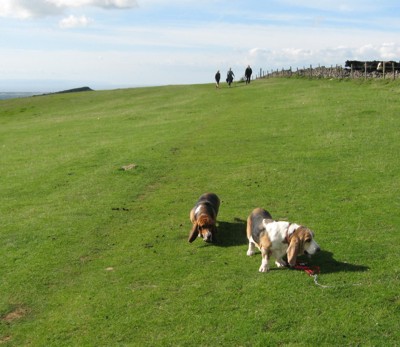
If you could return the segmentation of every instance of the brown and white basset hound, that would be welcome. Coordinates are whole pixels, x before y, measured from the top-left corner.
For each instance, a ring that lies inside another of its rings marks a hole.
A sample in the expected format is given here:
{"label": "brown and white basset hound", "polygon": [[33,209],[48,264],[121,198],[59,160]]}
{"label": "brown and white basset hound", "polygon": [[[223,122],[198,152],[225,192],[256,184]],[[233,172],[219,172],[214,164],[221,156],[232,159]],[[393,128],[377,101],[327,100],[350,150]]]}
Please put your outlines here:
{"label": "brown and white basset hound", "polygon": [[212,193],[206,193],[201,195],[197,202],[190,212],[190,220],[193,225],[188,240],[189,242],[193,242],[197,237],[202,237],[205,242],[211,242],[215,239],[215,235],[217,231],[216,224],[218,212],[220,204],[220,200],[216,194]]}
{"label": "brown and white basset hound", "polygon": [[277,267],[284,267],[288,264],[282,259],[286,253],[289,266],[292,267],[296,265],[297,256],[304,254],[312,255],[321,250],[319,246],[314,239],[314,233],[306,227],[297,224],[284,221],[274,221],[269,212],[261,208],[257,208],[252,211],[247,220],[247,237],[249,241],[249,247],[247,253],[248,257],[254,255],[256,246],[260,249],[262,257],[262,261],[259,272],[269,272],[269,260],[272,255],[275,258]]}

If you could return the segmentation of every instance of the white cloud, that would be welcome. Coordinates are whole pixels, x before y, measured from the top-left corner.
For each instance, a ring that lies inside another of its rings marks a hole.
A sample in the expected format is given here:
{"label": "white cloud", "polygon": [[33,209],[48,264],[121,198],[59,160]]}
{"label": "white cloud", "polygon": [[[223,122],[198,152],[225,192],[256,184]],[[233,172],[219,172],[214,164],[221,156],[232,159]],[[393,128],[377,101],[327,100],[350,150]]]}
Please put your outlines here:
{"label": "white cloud", "polygon": [[56,15],[61,15],[68,9],[83,7],[94,7],[108,9],[126,9],[138,7],[137,0],[1,0],[0,7],[0,17],[7,17],[23,19]]}
{"label": "white cloud", "polygon": [[55,4],[60,7],[79,7],[88,6],[106,8],[121,8],[119,9],[128,8],[133,8],[138,6],[137,0],[46,0]]}
{"label": "white cloud", "polygon": [[56,15],[60,13],[61,9],[57,5],[50,1],[38,0],[3,0],[0,4],[0,17],[7,17],[23,19],[52,15]]}
{"label": "white cloud", "polygon": [[79,17],[72,15],[69,16],[61,20],[59,23],[60,28],[64,29],[68,29],[80,27],[85,27],[89,25],[89,24],[93,22],[93,20],[85,16],[79,16]]}
{"label": "white cloud", "polygon": [[400,55],[400,47],[396,44],[392,42],[393,43],[383,43],[379,50],[380,56],[383,58],[381,59],[389,60],[393,60],[397,61],[399,59]]}

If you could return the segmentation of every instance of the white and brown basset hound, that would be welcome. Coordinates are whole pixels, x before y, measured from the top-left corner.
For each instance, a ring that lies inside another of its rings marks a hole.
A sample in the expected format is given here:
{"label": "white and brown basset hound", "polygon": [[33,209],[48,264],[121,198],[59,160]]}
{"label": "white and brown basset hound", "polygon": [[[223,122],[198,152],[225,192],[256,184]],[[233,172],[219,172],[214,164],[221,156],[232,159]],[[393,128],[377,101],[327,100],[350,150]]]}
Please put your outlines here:
{"label": "white and brown basset hound", "polygon": [[220,204],[220,200],[216,194],[212,193],[206,193],[201,195],[196,204],[190,211],[190,220],[193,224],[192,229],[189,235],[188,241],[192,242],[198,237],[202,237],[205,242],[211,242],[215,239],[215,235],[217,231],[216,224],[218,212]]}
{"label": "white and brown basset hound", "polygon": [[247,253],[248,257],[254,255],[256,246],[260,249],[262,256],[262,261],[259,272],[269,272],[269,260],[272,255],[275,258],[277,267],[284,267],[288,264],[282,259],[286,253],[289,266],[292,267],[296,265],[297,256],[304,254],[312,255],[321,250],[319,246],[314,239],[314,233],[306,227],[297,224],[284,221],[274,221],[269,213],[265,210],[261,208],[257,208],[252,211],[247,220],[247,235],[249,242],[249,247]]}

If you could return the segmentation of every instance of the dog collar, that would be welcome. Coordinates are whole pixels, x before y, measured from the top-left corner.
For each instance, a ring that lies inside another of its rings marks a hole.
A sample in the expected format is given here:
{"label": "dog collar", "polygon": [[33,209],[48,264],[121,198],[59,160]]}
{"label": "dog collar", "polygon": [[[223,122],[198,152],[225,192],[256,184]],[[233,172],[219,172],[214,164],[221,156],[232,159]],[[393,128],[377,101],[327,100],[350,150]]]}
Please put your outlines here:
{"label": "dog collar", "polygon": [[289,237],[289,230],[291,223],[289,223],[288,230],[287,230],[284,243],[290,244],[291,234]]}

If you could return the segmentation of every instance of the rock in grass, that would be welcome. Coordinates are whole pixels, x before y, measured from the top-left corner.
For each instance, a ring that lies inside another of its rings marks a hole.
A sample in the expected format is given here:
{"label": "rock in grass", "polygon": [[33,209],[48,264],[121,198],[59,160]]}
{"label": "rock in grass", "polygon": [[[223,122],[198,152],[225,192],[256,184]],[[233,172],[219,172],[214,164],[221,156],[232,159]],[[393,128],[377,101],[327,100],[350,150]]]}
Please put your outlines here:
{"label": "rock in grass", "polygon": [[134,169],[138,166],[136,164],[132,163],[133,164],[126,165],[121,167],[121,171],[122,170],[126,171]]}

